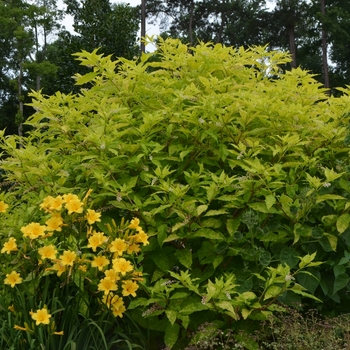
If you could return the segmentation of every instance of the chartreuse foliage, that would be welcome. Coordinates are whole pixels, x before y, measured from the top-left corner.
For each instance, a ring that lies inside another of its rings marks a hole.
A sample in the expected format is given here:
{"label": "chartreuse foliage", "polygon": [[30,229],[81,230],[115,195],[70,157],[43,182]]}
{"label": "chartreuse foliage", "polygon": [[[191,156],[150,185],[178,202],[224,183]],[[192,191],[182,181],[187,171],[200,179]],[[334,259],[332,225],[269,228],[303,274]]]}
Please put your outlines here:
{"label": "chartreuse foliage", "polygon": [[[280,303],[317,307],[324,312],[340,312],[343,304],[349,302],[350,220],[350,186],[348,181],[349,151],[347,136],[349,97],[329,98],[311,75],[299,68],[282,74],[277,65],[290,61],[284,53],[268,52],[262,46],[247,50],[201,44],[190,49],[176,40],[160,41],[157,63],[149,53],[134,61],[120,59],[114,62],[94,52],[76,54],[81,64],[92,68],[90,73],[75,78],[78,85],[91,84],[76,95],[59,94],[49,97],[34,92],[32,105],[38,111],[26,122],[33,130],[24,138],[14,136],[2,138],[3,158],[1,166],[6,172],[6,181],[11,187],[7,197],[21,196],[21,201],[13,212],[14,220],[2,224],[2,232],[12,235],[25,216],[32,215],[34,205],[45,196],[74,191],[82,193],[91,187],[93,202],[105,210],[99,228],[103,231],[112,216],[125,215],[138,217],[151,237],[144,253],[142,268],[146,277],[143,288],[129,306],[129,315],[145,329],[152,330],[148,345],[151,349],[158,333],[164,333],[164,342],[170,348],[179,349],[185,344],[186,332],[195,329],[205,321],[215,321],[218,327],[247,328],[251,320],[262,320],[281,308]],[[246,342],[246,347],[253,349],[258,345]]]}

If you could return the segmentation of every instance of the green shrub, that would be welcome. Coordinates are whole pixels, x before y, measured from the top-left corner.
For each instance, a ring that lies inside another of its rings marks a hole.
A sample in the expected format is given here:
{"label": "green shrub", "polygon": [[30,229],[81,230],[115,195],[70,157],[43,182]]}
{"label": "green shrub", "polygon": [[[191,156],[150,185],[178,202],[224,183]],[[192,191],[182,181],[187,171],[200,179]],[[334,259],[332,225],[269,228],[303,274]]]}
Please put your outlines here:
{"label": "green shrub", "polygon": [[[278,66],[290,61],[285,53],[267,51],[262,46],[245,50],[202,43],[191,49],[175,40],[160,41],[157,63],[149,53],[134,61],[120,59],[114,62],[94,52],[76,54],[81,64],[92,68],[91,72],[83,76],[76,76],[76,84],[89,86],[76,95],[57,94],[49,97],[34,92],[32,105],[37,111],[26,123],[33,129],[24,137],[2,137],[3,159],[0,167],[5,170],[6,184],[13,185],[6,195],[22,199],[10,222],[2,222],[1,232],[10,234],[32,215],[32,208],[47,195],[68,192],[82,193],[91,187],[95,204],[103,208],[104,214],[100,230],[107,230],[103,223],[119,216],[138,217],[150,236],[150,245],[144,248],[143,272],[147,275],[142,296],[129,304],[129,314],[140,326],[152,331],[149,340],[149,347],[155,346],[157,335],[164,335],[164,342],[169,348],[184,349],[187,330],[193,331],[204,322],[216,322],[219,328],[248,329],[254,320],[263,320],[282,308],[277,300],[289,305],[298,303],[327,312],[340,313],[344,304],[349,302],[350,229],[348,165],[348,115],[350,100],[346,94],[339,98],[327,97],[324,90],[310,74],[298,68],[284,74]],[[253,350],[257,345],[253,342],[248,347]]]}

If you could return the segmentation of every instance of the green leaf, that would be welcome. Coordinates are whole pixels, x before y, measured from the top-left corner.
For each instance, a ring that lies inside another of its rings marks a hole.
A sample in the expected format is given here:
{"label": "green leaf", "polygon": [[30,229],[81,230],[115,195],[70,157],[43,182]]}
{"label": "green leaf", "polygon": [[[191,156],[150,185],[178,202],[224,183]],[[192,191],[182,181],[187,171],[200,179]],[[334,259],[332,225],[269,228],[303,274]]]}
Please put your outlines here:
{"label": "green leaf", "polygon": [[337,195],[329,194],[324,194],[322,195],[318,195],[316,199],[316,203],[319,203],[328,200],[345,200],[345,198],[341,196]]}
{"label": "green leaf", "polygon": [[140,306],[144,306],[149,305],[149,299],[147,298],[138,297],[138,298],[131,300],[130,305],[129,303],[128,309],[134,309]]}
{"label": "green leaf", "polygon": [[172,204],[168,204],[166,205],[162,205],[158,207],[151,210],[150,213],[153,216],[161,212],[164,212],[166,208],[168,208],[172,206]]}
{"label": "green leaf", "polygon": [[227,210],[223,209],[218,209],[220,210],[210,210],[203,216],[213,216],[227,214]]}
{"label": "green leaf", "polygon": [[335,170],[326,168],[324,170],[326,178],[327,183],[328,182],[331,182],[342,176],[345,173],[337,173],[333,171]]}
{"label": "green leaf", "polygon": [[276,209],[272,207],[268,208],[265,202],[257,202],[255,203],[248,203],[249,207],[259,212],[266,213],[278,213],[280,212]]}
{"label": "green leaf", "polygon": [[259,253],[259,263],[263,266],[268,266],[270,264],[272,257],[270,252],[268,251],[262,251],[260,252]]}
{"label": "green leaf", "polygon": [[239,226],[240,226],[240,220],[236,219],[229,219],[228,221],[227,219],[226,226],[228,231],[231,236],[233,236],[236,231],[237,231]]}
{"label": "green leaf", "polygon": [[174,299],[183,299],[189,296],[189,293],[187,292],[178,292],[174,293],[173,296],[172,294],[170,298],[171,300]]}
{"label": "green leaf", "polygon": [[280,260],[282,263],[286,263],[291,269],[295,267],[298,264],[299,260],[297,252],[295,249],[288,247],[284,247],[286,248],[283,248],[280,254]]}
{"label": "green leaf", "polygon": [[166,327],[164,340],[166,345],[169,349],[172,349],[176,342],[177,342],[180,328],[178,324],[174,323],[176,324],[170,324]]}
{"label": "green leaf", "polygon": [[316,256],[316,252],[312,254],[308,254],[300,258],[301,262],[300,260],[299,267],[300,269],[304,268],[304,267],[309,265],[314,259]]}
{"label": "green leaf", "polygon": [[232,302],[226,301],[222,301],[215,303],[216,306],[221,308],[221,309],[225,310],[225,313],[231,316],[233,319],[238,320],[239,320],[239,316],[235,311],[231,303]]}
{"label": "green leaf", "polygon": [[201,301],[196,299],[192,297],[188,297],[181,305],[180,314],[185,315],[190,315],[195,312],[198,312],[204,310],[208,310],[208,306],[201,303]]}
{"label": "green leaf", "polygon": [[215,231],[207,228],[203,228],[198,230],[191,235],[191,238],[197,237],[201,237],[209,239],[215,239],[213,240],[220,239],[225,239],[223,235],[218,231]]}
{"label": "green leaf", "polygon": [[315,300],[319,302],[323,302],[320,299],[311,294],[304,292],[304,288],[300,285],[295,283],[292,288],[287,289],[290,290],[299,295]]}
{"label": "green leaf", "polygon": [[312,294],[314,294],[315,291],[318,286],[319,286],[320,282],[318,278],[312,274],[306,271],[300,271],[297,275],[297,279],[300,284],[307,290]]}
{"label": "green leaf", "polygon": [[78,85],[83,85],[93,80],[99,74],[96,72],[90,72],[82,76],[80,74],[76,74],[75,76],[76,80],[75,84]]}
{"label": "green leaf", "polygon": [[175,320],[176,322],[178,312],[175,310],[171,310],[167,309],[169,310],[165,310],[165,313],[168,319],[172,326],[173,324],[174,326]]}
{"label": "green leaf", "polygon": [[168,252],[167,254],[165,251],[159,251],[157,254],[152,256],[152,259],[157,266],[161,271],[166,272],[170,269]]}
{"label": "green leaf", "polygon": [[184,249],[180,249],[176,251],[175,255],[179,260],[180,263],[187,268],[191,268],[192,264],[192,254],[190,249],[186,248]]}
{"label": "green leaf", "polygon": [[323,237],[324,233],[323,229],[320,227],[313,227],[312,230],[312,237],[316,239],[321,239]]}
{"label": "green leaf", "polygon": [[197,207],[197,216],[199,216],[208,209],[208,206],[206,205],[201,205]]}
{"label": "green leaf", "polygon": [[160,225],[158,228],[157,238],[159,246],[162,247],[163,244],[165,239],[167,238],[167,232],[168,228],[167,225],[163,224],[164,225]]}
{"label": "green leaf", "polygon": [[340,290],[346,287],[348,284],[350,280],[350,279],[348,275],[349,274],[343,273],[336,276],[333,287],[333,295],[337,293]]}
{"label": "green leaf", "polygon": [[265,200],[266,206],[268,210],[276,203],[276,197],[273,195],[270,195],[266,196]]}
{"label": "green leaf", "polygon": [[170,235],[166,237],[163,241],[163,243],[168,242],[170,242],[180,239],[180,238],[181,237],[176,234],[170,234]]}
{"label": "green leaf", "polygon": [[248,318],[248,317],[251,313],[253,310],[243,309],[241,311],[242,316],[244,320]]}
{"label": "green leaf", "polygon": [[342,214],[337,220],[336,225],[337,229],[340,234],[344,232],[349,226],[350,222],[350,214],[346,213],[344,214]]}
{"label": "green leaf", "polygon": [[214,199],[218,192],[218,188],[216,184],[215,183],[211,183],[209,187],[206,187],[207,195],[207,200],[210,202]]}
{"label": "green leaf", "polygon": [[281,294],[282,290],[282,288],[278,286],[274,285],[271,285],[266,291],[264,296],[264,300],[271,299],[271,298],[275,298]]}
{"label": "green leaf", "polygon": [[209,219],[205,219],[201,222],[201,226],[207,228],[218,228],[222,226],[222,221],[218,219],[212,218],[207,218]]}

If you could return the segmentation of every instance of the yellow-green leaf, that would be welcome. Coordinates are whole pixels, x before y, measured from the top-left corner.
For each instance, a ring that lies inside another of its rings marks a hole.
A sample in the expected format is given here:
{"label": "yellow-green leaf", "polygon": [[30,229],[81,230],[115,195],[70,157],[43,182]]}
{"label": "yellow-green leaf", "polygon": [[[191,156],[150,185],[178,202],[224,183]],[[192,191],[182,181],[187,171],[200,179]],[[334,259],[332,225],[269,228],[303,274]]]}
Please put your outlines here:
{"label": "yellow-green leaf", "polygon": [[270,209],[276,202],[276,197],[273,195],[268,195],[267,197],[266,195],[265,201],[267,209]]}
{"label": "yellow-green leaf", "polygon": [[344,214],[342,214],[337,220],[336,225],[337,229],[340,234],[344,232],[349,226],[350,222],[350,214],[346,213]]}

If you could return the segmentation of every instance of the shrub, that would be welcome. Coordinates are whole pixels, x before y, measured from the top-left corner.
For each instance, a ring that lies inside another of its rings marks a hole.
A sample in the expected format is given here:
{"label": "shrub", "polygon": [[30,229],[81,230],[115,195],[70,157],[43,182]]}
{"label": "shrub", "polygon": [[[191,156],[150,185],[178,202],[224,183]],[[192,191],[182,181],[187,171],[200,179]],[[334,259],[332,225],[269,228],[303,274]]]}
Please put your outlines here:
{"label": "shrub", "polygon": [[[129,315],[143,327],[152,331],[148,346],[155,347],[158,335],[164,334],[164,343],[170,348],[185,347],[186,332],[195,330],[202,323],[216,321],[220,328],[249,329],[252,321],[265,319],[281,307],[277,300],[286,304],[301,303],[325,312],[342,312],[342,304],[349,302],[349,292],[350,230],[348,167],[348,113],[350,102],[346,89],[340,98],[328,97],[312,75],[298,68],[284,74],[279,67],[290,60],[285,53],[267,51],[262,46],[244,50],[202,43],[190,50],[178,40],[160,41],[157,61],[148,53],[135,60],[120,59],[114,62],[96,52],[76,54],[81,64],[93,68],[89,74],[76,77],[76,84],[87,86],[77,95],[56,94],[50,97],[34,92],[32,105],[37,111],[26,123],[33,129],[24,137],[2,137],[3,159],[0,166],[6,171],[5,183],[12,186],[8,195],[21,197],[18,213],[25,211],[28,218],[34,205],[46,196],[73,191],[82,193],[91,187],[94,203],[103,208],[105,220],[122,216],[139,218],[150,236],[150,243],[144,250],[143,270],[146,277],[140,297],[131,302]],[[1,224],[11,233],[24,219],[13,210],[14,221]],[[106,230],[102,222],[99,229]]]}

